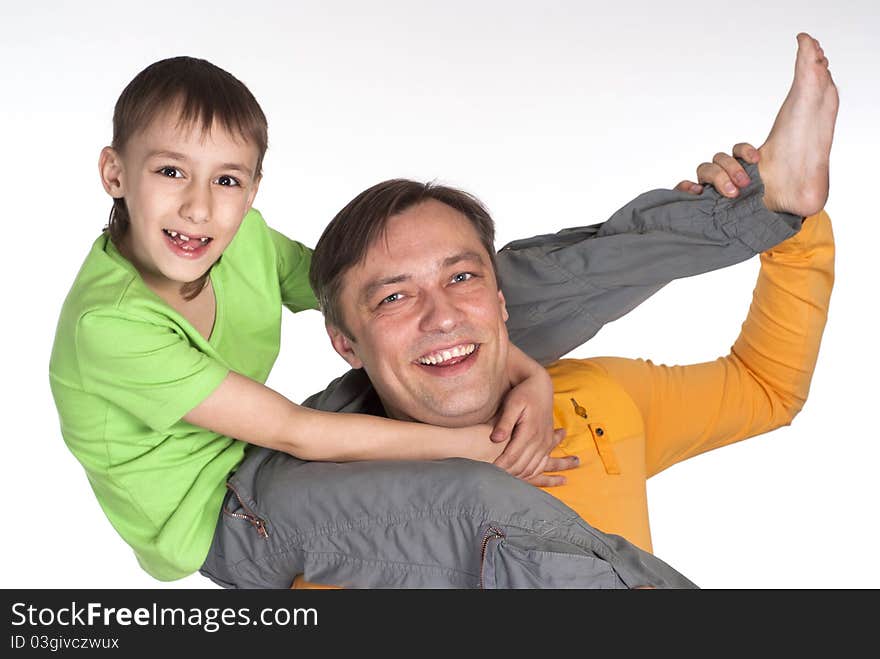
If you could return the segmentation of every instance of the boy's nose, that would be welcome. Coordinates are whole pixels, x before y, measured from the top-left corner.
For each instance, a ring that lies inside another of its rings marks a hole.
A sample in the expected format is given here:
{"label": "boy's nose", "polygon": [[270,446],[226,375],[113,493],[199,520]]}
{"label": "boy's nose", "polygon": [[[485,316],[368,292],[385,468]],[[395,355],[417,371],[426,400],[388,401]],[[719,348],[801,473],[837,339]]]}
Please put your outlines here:
{"label": "boy's nose", "polygon": [[209,191],[197,185],[190,186],[190,188],[181,208],[181,214],[184,219],[194,223],[204,223],[208,221],[210,217],[210,196]]}

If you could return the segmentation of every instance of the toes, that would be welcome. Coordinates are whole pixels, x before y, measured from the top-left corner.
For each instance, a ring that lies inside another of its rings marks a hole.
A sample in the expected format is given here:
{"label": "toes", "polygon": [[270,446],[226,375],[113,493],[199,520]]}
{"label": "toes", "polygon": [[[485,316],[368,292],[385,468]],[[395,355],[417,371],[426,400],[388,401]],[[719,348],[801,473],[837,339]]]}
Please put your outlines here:
{"label": "toes", "polygon": [[818,42],[814,39],[807,33],[799,33],[797,36],[798,50],[802,51],[813,50],[817,50],[819,46]]}
{"label": "toes", "polygon": [[798,48],[799,52],[803,52],[804,55],[814,55],[816,61],[818,62],[824,58],[824,53],[819,42],[808,34],[803,32],[802,32],[797,35]]}

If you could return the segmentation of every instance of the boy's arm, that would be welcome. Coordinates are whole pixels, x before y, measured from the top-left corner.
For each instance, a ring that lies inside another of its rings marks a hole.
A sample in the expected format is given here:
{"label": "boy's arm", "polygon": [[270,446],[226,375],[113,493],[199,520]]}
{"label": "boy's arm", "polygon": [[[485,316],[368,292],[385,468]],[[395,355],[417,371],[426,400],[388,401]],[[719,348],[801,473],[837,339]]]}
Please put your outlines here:
{"label": "boy's arm", "polygon": [[229,369],[223,362],[201,351],[172,326],[165,326],[137,311],[122,311],[109,307],[89,311],[80,318],[74,330],[80,385],[84,391],[115,405],[114,414],[129,415],[151,430],[173,436],[187,431],[184,422],[212,430],[221,435],[292,454],[303,459],[343,461],[369,459],[430,459],[461,457],[490,462],[496,459],[506,444],[489,440],[490,426],[450,429],[360,415],[322,412],[300,407],[265,385]]}
{"label": "boy's arm", "polygon": [[307,309],[318,309],[318,303],[311,289],[308,277],[312,254],[312,250],[304,245],[291,239],[274,229],[269,228],[269,233],[275,249],[278,275],[282,303],[291,311],[296,312]]}
{"label": "boy's arm", "polygon": [[764,187],[756,165],[741,161],[752,182],[731,200],[707,186],[700,196],[673,190],[656,190],[640,195],[602,224],[570,229],[513,242],[500,249],[497,257],[500,279],[510,317],[507,324],[512,342],[543,364],[554,361],[595,335],[603,325],[622,316],[674,279],[699,274],[738,263],[770,248],[798,232],[802,219],[793,215],[772,213],[763,204]]}
{"label": "boy's arm", "polygon": [[761,270],[748,316],[729,355],[709,363],[668,367],[641,360],[605,358],[593,360],[603,366],[611,377],[625,389],[641,412],[645,425],[647,474],[652,475],[675,463],[703,452],[789,424],[806,400],[827,316],[834,275],[834,246],[830,220],[824,211],[805,220],[801,233],[761,255]]}
{"label": "boy's arm", "polygon": [[320,411],[297,405],[269,387],[230,370],[214,391],[182,417],[187,422],[248,443],[284,452],[304,460],[338,461],[381,460],[430,460],[454,457],[462,457],[483,461],[494,461],[502,451],[505,444],[490,442],[490,426],[475,426],[464,428],[443,428],[420,423],[400,421],[362,414],[344,414]]}

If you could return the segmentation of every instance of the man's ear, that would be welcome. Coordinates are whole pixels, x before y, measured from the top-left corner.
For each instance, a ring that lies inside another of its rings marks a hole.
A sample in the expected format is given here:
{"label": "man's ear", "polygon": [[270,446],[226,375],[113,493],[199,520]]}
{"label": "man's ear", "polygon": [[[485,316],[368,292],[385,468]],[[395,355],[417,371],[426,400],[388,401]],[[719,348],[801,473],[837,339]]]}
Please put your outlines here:
{"label": "man's ear", "polygon": [[325,327],[334,349],[352,368],[358,369],[363,367],[363,363],[356,354],[352,345],[354,342],[345,335],[342,330],[335,326],[325,322]]}
{"label": "man's ear", "polygon": [[506,308],[506,302],[502,291],[499,288],[498,293],[499,302],[501,309],[502,317],[504,322],[507,322],[509,316],[508,312]]}
{"label": "man's ear", "polygon": [[121,198],[125,196],[122,162],[119,153],[113,148],[108,146],[103,148],[99,157],[99,173],[103,187],[108,194],[114,198]]}

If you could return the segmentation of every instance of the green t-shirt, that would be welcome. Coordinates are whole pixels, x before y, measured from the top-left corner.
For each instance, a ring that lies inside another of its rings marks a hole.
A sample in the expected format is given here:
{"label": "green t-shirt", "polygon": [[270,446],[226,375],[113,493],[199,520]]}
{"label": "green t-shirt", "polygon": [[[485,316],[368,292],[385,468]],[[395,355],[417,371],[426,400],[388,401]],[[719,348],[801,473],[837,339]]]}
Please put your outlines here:
{"label": "green t-shirt", "polygon": [[225,491],[226,479],[242,460],[245,444],[183,421],[181,417],[203,401],[232,370],[264,383],[279,352],[282,304],[294,311],[318,307],[308,283],[311,250],[269,228],[257,210],[246,214],[240,229],[210,274],[216,301],[215,323],[209,340],[147,287],[131,263],[121,256],[105,232],[94,243],[62,307],[50,363],[50,382],[65,442],[84,467],[92,487],[109,520],[135,552],[142,567],[159,580],[179,579],[199,569],[209,549]]}

